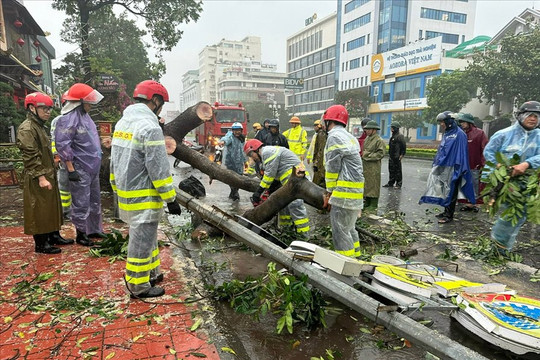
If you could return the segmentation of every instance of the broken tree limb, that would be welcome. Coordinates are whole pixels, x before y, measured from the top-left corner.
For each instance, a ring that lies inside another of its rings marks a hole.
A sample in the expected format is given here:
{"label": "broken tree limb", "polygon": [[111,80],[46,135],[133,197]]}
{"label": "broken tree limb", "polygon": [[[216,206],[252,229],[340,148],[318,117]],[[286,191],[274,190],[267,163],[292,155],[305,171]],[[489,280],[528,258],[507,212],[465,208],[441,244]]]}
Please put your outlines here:
{"label": "broken tree limb", "polygon": [[[212,119],[213,111],[211,106],[208,102],[201,101],[187,109],[170,122],[164,125],[163,131],[164,135],[174,138],[177,144],[182,144],[182,141],[189,132],[205,122]],[[175,157],[179,157],[175,155]]]}

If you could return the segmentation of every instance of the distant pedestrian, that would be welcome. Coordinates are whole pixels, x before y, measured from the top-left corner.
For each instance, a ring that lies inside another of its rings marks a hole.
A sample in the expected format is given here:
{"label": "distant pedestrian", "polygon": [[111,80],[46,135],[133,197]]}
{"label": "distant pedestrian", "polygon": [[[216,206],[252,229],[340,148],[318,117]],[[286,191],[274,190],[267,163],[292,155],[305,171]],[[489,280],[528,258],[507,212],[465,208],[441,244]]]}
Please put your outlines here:
{"label": "distant pedestrian", "polygon": [[357,140],[345,129],[349,120],[349,116],[345,107],[341,105],[333,105],[326,110],[323,116],[326,131],[328,135],[324,153],[326,172],[325,177],[326,191],[323,197],[324,207],[330,209],[330,217],[333,243],[335,251],[345,256],[355,258],[361,256],[359,237],[355,227],[357,218],[361,215],[363,204],[364,180],[362,162],[360,155],[360,147]]}
{"label": "distant pedestrian", "polygon": [[460,129],[455,120],[456,115],[449,111],[445,111],[437,116],[437,121],[440,127],[443,132],[443,136],[435,157],[432,168],[427,181],[427,190],[420,200],[419,204],[426,203],[437,204],[444,207],[444,211],[437,215],[439,223],[444,224],[453,221],[456,203],[459,191],[461,191],[472,204],[475,204],[475,198],[471,174],[469,166],[467,137],[461,128]]}
{"label": "distant pedestrian", "polygon": [[389,158],[388,163],[389,179],[387,184],[383,185],[383,187],[390,187],[394,186],[396,189],[400,189],[402,186],[402,164],[401,162],[406,153],[406,147],[407,147],[405,138],[399,131],[401,126],[399,122],[391,122],[391,129],[392,135],[389,141]]}
{"label": "distant pedestrian", "polygon": [[93,241],[89,238],[105,238],[103,231],[99,177],[101,162],[101,144],[96,125],[88,113],[92,106],[100,102],[104,98],[99,92],[88,85],[79,82],[70,87],[64,97],[66,102],[61,111],[62,116],[57,121],[55,133],[56,148],[61,160],[66,164],[72,199],[71,208],[71,221],[75,226],[77,235],[76,242],[84,246],[94,246]]}
{"label": "distant pedestrian", "polygon": [[[243,175],[245,159],[243,149],[245,138],[242,134],[243,128],[242,124],[236,121],[232,126],[231,130],[223,137],[219,143],[220,146],[225,146],[224,164],[226,168],[235,172],[240,175]],[[230,190],[229,199],[235,201],[240,199],[238,191],[240,189],[230,186]]]}
{"label": "distant pedestrian", "polygon": [[375,211],[378,206],[378,202],[380,194],[381,182],[381,176],[382,158],[384,157],[386,145],[377,132],[380,128],[376,121],[370,120],[364,127],[364,131],[367,135],[364,145],[362,156],[363,168],[363,174],[365,179],[364,200],[364,211]]}
{"label": "distant pedestrian", "polygon": [[369,118],[364,118],[361,122],[362,129],[363,131],[361,135],[358,139],[359,144],[360,148],[360,155],[362,155],[363,147],[365,140],[367,137],[367,135],[365,131],[363,130],[365,125],[372,120]]}
{"label": "distant pedestrian", "polygon": [[[517,120],[512,126],[498,131],[492,136],[484,150],[485,160],[497,165],[496,153],[500,152],[508,158],[518,155],[520,159],[521,163],[514,166],[512,171],[511,176],[518,176],[523,174],[528,168],[535,169],[540,168],[540,131],[537,127],[539,123],[540,113],[540,102],[534,101],[528,101],[521,105],[515,116]],[[498,247],[506,251],[510,251],[514,245],[518,234],[522,226],[526,220],[526,209],[524,209],[524,214],[514,226],[509,219],[500,215],[492,228],[491,237],[495,242]]]}
{"label": "distant pedestrian", "polygon": [[[473,182],[474,192],[477,204],[483,203],[480,196],[481,190],[480,185],[481,171],[485,164],[485,159],[483,153],[485,147],[488,141],[487,137],[483,130],[476,127],[473,116],[468,113],[458,113],[457,116],[458,123],[467,136],[468,144],[468,152],[469,164],[471,171]],[[480,210],[476,206],[463,200],[457,200],[460,202],[462,201],[466,203],[460,207],[460,211],[472,211],[477,212]]]}
{"label": "distant pedestrian", "polygon": [[289,145],[289,149],[295,153],[299,158],[302,162],[304,160],[307,149],[308,144],[307,139],[307,133],[305,129],[301,125],[301,121],[297,116],[293,116],[289,121],[291,128],[283,132],[283,134],[287,140]]}
{"label": "distant pedestrian", "polygon": [[264,143],[267,135],[270,133],[269,126],[271,119],[265,119],[262,127],[257,133],[254,138]]}
{"label": "distant pedestrian", "polygon": [[265,138],[262,142],[264,146],[280,146],[289,149],[289,145],[286,137],[279,132],[279,119],[271,119],[269,122],[269,132]]}
{"label": "distant pedestrian", "polygon": [[58,233],[63,222],[61,203],[58,188],[57,176],[49,138],[45,126],[50,117],[53,101],[49,96],[38,92],[25,96],[24,106],[27,111],[27,117],[17,129],[17,145],[21,152],[24,166],[23,172],[24,234],[33,235],[36,253],[55,254],[62,252],[59,248],[52,246],[55,240],[54,234]]}
{"label": "distant pedestrian", "polygon": [[164,136],[159,124],[158,117],[164,105],[169,99],[168,91],[157,81],[147,80],[137,84],[133,94],[136,103],[125,108],[121,119],[116,124],[112,142],[110,172],[111,186],[118,196],[118,204],[121,219],[129,224],[129,239],[127,253],[125,281],[132,297],[139,298],[160,297],[166,292],[163,288],[155,285],[164,279],[160,269],[160,263],[157,236],[158,225],[163,212],[163,202],[166,202],[170,214],[181,215],[181,210],[176,198],[170,166],[166,150]]}
{"label": "distant pedestrian", "polygon": [[313,183],[325,188],[325,175],[324,154],[327,138],[326,132],[324,128],[324,124],[319,121],[316,127],[315,141],[313,151],[313,157],[312,161],[313,165]]}
{"label": "distant pedestrian", "polygon": [[262,130],[262,126],[260,123],[256,122],[252,125],[252,130],[248,136],[247,138],[252,139],[256,138],[256,137],[260,130]]}

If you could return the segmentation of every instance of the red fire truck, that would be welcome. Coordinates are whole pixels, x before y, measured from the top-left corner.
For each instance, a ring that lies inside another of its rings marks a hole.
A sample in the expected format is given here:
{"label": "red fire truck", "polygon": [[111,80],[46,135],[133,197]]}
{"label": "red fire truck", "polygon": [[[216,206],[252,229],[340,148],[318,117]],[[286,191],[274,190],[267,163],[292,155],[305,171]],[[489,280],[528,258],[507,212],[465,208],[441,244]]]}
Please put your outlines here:
{"label": "red fire truck", "polygon": [[213,115],[211,120],[202,124],[195,129],[196,142],[205,147],[213,147],[221,137],[225,135],[231,128],[234,122],[240,122],[243,126],[243,136],[247,135],[247,125],[249,117],[241,102],[239,102],[237,106],[226,105],[216,102],[213,106]]}

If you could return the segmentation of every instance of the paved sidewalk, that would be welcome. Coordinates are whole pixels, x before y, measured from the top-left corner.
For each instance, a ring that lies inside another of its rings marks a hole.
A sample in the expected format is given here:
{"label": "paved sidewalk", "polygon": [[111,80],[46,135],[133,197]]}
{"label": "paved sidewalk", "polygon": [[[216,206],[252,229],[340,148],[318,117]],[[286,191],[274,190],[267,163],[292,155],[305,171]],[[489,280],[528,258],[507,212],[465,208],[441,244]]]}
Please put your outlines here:
{"label": "paved sidewalk", "polygon": [[[215,346],[208,341],[208,336],[192,316],[198,310],[199,304],[183,304],[179,302],[192,296],[181,271],[183,265],[171,247],[161,247],[161,265],[166,278],[161,285],[166,289],[166,296],[147,300],[166,305],[149,304],[139,300],[130,300],[126,292],[123,278],[125,261],[117,261],[111,264],[108,259],[91,257],[87,248],[75,244],[62,247],[62,253],[57,255],[35,254],[32,236],[23,234],[23,227],[0,227],[0,248],[2,252],[0,259],[0,359],[158,359],[180,359],[191,358],[220,359]],[[64,226],[63,237],[74,237],[74,229]],[[126,227],[114,224],[116,228],[126,233]],[[161,228],[159,234],[160,239],[167,239]]]}

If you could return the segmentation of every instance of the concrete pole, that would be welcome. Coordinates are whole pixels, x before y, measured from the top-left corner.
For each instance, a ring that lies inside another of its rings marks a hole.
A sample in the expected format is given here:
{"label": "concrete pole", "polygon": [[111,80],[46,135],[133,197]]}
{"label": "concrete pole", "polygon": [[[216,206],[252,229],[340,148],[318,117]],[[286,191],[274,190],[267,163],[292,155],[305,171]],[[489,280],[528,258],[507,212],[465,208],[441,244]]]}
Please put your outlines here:
{"label": "concrete pole", "polygon": [[447,359],[472,360],[487,360],[487,358],[439,333],[424,326],[408,317],[397,312],[379,312],[378,307],[384,305],[350,286],[341,282],[312,266],[307,262],[293,259],[291,254],[244,227],[220,211],[203,203],[186,193],[176,188],[177,199],[181,205],[198,214],[209,223],[270,259],[277,262],[296,273],[305,274],[309,277],[309,282],[314,286],[345,305],[367,317],[378,324],[381,324],[391,331],[424,348],[436,356]]}

